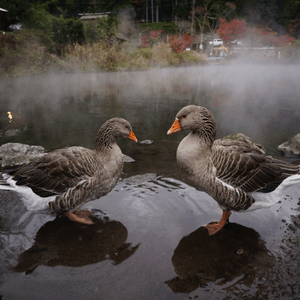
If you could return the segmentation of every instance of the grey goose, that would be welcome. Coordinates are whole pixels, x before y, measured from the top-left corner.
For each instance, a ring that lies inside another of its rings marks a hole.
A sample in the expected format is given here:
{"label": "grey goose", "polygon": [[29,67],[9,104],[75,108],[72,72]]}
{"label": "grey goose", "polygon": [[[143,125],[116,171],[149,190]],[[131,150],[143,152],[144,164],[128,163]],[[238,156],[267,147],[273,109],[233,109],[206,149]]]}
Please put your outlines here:
{"label": "grey goose", "polygon": [[216,122],[211,112],[207,109],[201,106],[189,105],[181,109],[177,114],[174,123],[166,134],[171,134],[183,130],[192,130],[180,143],[178,147],[176,156],[179,169],[186,174],[192,186],[209,194],[219,205],[223,211],[222,219],[216,224],[210,224],[206,225],[210,235],[217,233],[225,224],[232,211],[239,211],[252,210],[264,207],[269,207],[282,199],[282,193],[284,189],[292,185],[300,182],[300,166],[287,163],[283,161],[265,155],[263,151],[257,148],[238,140],[222,139],[215,140],[216,134]]}
{"label": "grey goose", "polygon": [[88,216],[84,216],[84,212],[77,210],[86,202],[97,199],[105,195],[111,191],[117,183],[121,175],[123,168],[123,154],[116,142],[116,137],[125,137],[137,142],[135,135],[129,122],[121,118],[112,118],[104,123],[97,132],[95,141],[94,150],[78,146],[74,146],[61,149],[55,150],[31,162],[16,169],[2,173],[3,180],[1,182],[0,189],[5,190],[11,190],[17,192],[28,209],[34,211],[50,210],[58,215],[67,215],[71,220],[87,224],[93,223]]}

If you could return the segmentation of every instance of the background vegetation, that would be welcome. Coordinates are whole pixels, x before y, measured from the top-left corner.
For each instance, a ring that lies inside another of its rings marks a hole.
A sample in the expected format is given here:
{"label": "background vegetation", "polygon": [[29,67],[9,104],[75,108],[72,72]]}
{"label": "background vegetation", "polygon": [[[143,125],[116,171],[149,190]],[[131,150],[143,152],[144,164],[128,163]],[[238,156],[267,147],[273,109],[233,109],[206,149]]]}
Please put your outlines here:
{"label": "background vegetation", "polygon": [[[293,0],[285,1],[273,0],[234,0],[230,2],[222,0],[125,0],[119,1],[105,0],[0,0],[0,8],[7,9],[8,13],[2,13],[4,32],[0,36],[0,76],[13,76],[43,72],[50,70],[75,71],[90,71],[105,70],[105,71],[142,69],[160,66],[171,66],[205,61],[205,54],[193,51],[184,51],[194,43],[206,43],[218,33],[230,47],[232,41],[247,36],[260,45],[277,46],[294,46],[283,51],[288,62],[298,60],[299,55],[300,21],[300,8],[299,1]],[[80,21],[78,13],[107,13],[108,18],[99,18],[94,23]],[[22,23],[22,30],[10,32],[8,25]]]}

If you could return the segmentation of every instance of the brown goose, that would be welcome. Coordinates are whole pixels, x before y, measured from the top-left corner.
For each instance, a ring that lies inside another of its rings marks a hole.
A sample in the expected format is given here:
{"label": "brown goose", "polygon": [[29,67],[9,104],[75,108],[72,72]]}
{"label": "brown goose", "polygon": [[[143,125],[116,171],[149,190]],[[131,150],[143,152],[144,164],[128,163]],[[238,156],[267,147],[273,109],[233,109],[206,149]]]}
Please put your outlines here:
{"label": "brown goose", "polygon": [[96,137],[94,150],[89,149],[77,146],[69,147],[53,151],[40,158],[35,160],[30,163],[10,172],[2,174],[3,180],[0,189],[12,190],[20,194],[21,198],[29,210],[39,211],[49,208],[58,215],[65,214],[72,220],[92,225],[92,221],[76,210],[86,202],[100,198],[110,192],[114,187],[119,179],[123,169],[123,154],[116,142],[115,137],[126,137],[136,142],[138,142],[132,130],[130,123],[124,119],[120,118],[114,118],[105,122],[98,131]]}
{"label": "brown goose", "polygon": [[221,220],[216,224],[209,224],[206,226],[210,235],[219,231],[225,224],[232,211],[237,211],[252,210],[263,207],[268,207],[276,203],[281,199],[282,191],[293,184],[300,183],[300,166],[292,165],[280,160],[265,155],[261,150],[239,141],[224,139],[215,140],[216,132],[216,122],[211,112],[207,109],[200,106],[190,105],[183,108],[177,113],[175,121],[167,134],[171,134],[183,130],[191,130],[191,133],[184,138],[180,143],[177,150],[177,163],[181,171],[188,175],[191,185],[199,189],[204,191],[217,201],[223,212]]}

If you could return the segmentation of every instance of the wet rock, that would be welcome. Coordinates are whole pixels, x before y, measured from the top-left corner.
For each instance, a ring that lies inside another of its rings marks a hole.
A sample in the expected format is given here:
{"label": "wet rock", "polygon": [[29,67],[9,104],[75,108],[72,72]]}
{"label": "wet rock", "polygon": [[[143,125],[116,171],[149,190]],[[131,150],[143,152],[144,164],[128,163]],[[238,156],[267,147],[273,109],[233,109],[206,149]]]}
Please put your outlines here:
{"label": "wet rock", "polygon": [[240,141],[245,143],[251,147],[255,147],[256,148],[264,153],[265,153],[265,150],[263,146],[254,142],[251,138],[241,133],[237,133],[229,136],[224,137],[223,139],[228,139]]}
{"label": "wet rock", "polygon": [[0,158],[1,166],[2,168],[7,167],[9,167],[21,165],[29,162],[34,159],[43,156],[45,153],[45,149],[41,146],[31,146],[26,144],[16,143],[6,143],[8,144],[3,144],[0,148]]}
{"label": "wet rock", "polygon": [[13,137],[18,135],[22,132],[18,129],[10,129],[6,131],[5,134],[6,137]]}
{"label": "wet rock", "polygon": [[128,156],[123,154],[123,161],[126,162],[134,162],[135,160]]}
{"label": "wet rock", "polygon": [[151,140],[144,140],[139,143],[141,144],[145,144],[149,145],[153,143],[153,141]]}
{"label": "wet rock", "polygon": [[126,183],[135,185],[137,184],[141,184],[146,181],[150,180],[154,180],[157,179],[157,174],[153,173],[146,173],[148,174],[138,175],[132,176],[123,180]]}
{"label": "wet rock", "polygon": [[299,156],[300,158],[300,133],[298,134],[297,134],[287,141],[283,143],[277,147],[277,151],[281,154],[285,156]]}

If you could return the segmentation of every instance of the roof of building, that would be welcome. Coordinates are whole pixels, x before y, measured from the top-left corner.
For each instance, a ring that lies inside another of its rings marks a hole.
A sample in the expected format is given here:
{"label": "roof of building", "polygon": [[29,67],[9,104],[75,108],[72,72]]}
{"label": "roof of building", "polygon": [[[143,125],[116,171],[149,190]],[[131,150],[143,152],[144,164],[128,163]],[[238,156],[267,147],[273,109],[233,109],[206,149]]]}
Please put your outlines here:
{"label": "roof of building", "polygon": [[108,16],[110,12],[105,12],[107,13],[80,13],[77,15],[81,16],[80,19],[81,20],[89,20],[101,18],[105,17],[109,17]]}

